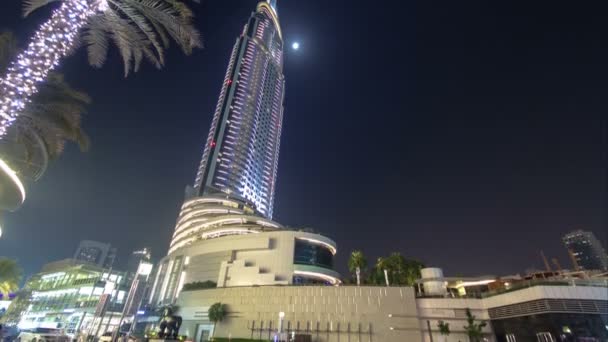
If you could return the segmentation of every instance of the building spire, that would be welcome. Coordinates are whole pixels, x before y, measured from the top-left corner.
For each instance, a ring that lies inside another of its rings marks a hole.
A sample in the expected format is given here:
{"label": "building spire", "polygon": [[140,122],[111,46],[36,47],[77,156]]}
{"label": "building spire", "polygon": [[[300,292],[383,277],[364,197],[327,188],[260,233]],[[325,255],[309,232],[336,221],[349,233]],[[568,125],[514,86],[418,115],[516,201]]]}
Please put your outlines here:
{"label": "building spire", "polygon": [[267,0],[267,1],[273,9],[275,12],[276,14],[277,10],[277,0]]}

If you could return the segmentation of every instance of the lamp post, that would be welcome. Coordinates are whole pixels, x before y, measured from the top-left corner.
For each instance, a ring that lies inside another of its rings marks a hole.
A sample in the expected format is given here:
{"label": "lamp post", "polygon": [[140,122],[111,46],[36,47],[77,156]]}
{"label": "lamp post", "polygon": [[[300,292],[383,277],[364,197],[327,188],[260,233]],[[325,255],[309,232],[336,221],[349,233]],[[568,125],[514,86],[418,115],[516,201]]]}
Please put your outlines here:
{"label": "lamp post", "polygon": [[282,339],[282,335],[283,321],[285,316],[285,312],[281,311],[280,313],[279,311],[279,318],[278,331],[279,341],[283,340]]}
{"label": "lamp post", "polygon": [[[139,290],[140,276],[145,276],[147,280],[152,270],[153,265],[151,263],[140,261],[137,271],[132,281],[130,289],[124,304],[122,312],[117,328],[114,332],[111,340],[115,342],[120,332],[120,329],[126,315],[131,310],[134,305],[137,305],[138,308],[141,303],[141,298],[138,298],[138,302],[134,303],[137,290]],[[131,325],[129,332],[131,331],[132,327]],[[130,324],[133,325],[133,322]]]}

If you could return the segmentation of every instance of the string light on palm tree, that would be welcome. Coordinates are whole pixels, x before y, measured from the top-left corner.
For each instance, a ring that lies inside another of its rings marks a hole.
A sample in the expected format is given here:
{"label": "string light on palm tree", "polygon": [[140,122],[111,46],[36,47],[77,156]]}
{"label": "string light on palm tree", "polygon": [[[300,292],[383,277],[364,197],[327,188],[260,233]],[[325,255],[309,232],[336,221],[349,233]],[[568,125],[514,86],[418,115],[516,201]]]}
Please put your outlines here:
{"label": "string light on palm tree", "polygon": [[38,89],[38,85],[45,80],[49,72],[56,68],[62,59],[71,53],[81,35],[88,49],[89,64],[99,67],[105,63],[110,39],[118,46],[125,66],[125,76],[132,70],[137,71],[144,57],[159,68],[164,64],[164,51],[168,46],[170,37],[177,42],[183,51],[188,54],[196,47],[200,47],[199,33],[193,26],[191,21],[193,14],[184,3],[177,0],[25,0],[25,15],[51,2],[61,1],[60,7],[53,11],[50,19],[41,25],[30,41],[27,47],[11,64],[6,73],[0,80],[0,137],[14,123]]}

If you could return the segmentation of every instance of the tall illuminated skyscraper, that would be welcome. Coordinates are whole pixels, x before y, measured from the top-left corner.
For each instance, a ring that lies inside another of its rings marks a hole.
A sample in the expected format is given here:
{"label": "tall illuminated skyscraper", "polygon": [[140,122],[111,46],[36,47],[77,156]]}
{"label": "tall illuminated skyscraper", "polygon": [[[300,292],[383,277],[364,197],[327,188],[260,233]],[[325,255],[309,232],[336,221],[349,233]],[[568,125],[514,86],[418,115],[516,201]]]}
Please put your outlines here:
{"label": "tall illuminated skyscraper", "polygon": [[284,86],[283,65],[283,43],[274,0],[259,3],[245,25],[234,46],[194,186],[188,188],[186,199],[181,208],[166,257],[160,260],[149,297],[149,304],[160,305],[174,303],[183,288],[202,285],[222,287],[303,284],[340,284],[340,275],[333,270],[333,260],[337,250],[336,243],[327,237],[309,231],[290,229],[272,220],[273,205],[283,113]]}
{"label": "tall illuminated skyscraper", "polygon": [[226,193],[235,198],[240,198],[252,203],[260,214],[268,218],[272,218],[283,114],[283,106],[285,82],[283,72],[283,41],[276,10],[276,1],[260,2],[234,45],[201,161],[194,184],[194,197],[221,192]]}

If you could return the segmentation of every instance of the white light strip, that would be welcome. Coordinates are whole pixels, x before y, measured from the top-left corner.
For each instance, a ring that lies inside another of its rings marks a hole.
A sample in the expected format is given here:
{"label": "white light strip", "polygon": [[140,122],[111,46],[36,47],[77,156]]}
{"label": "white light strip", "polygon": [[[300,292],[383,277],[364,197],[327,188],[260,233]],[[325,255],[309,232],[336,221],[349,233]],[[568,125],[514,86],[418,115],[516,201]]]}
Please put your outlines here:
{"label": "white light strip", "polygon": [[185,280],[186,276],[186,272],[182,270],[178,284],[178,286],[176,294],[176,298],[179,297],[180,292],[181,293]]}
{"label": "white light strip", "polygon": [[329,281],[332,285],[336,285],[342,282],[337,278],[321,273],[315,272],[303,271],[295,270],[293,275],[300,275],[323,279]]}
{"label": "white light strip", "polygon": [[315,239],[308,238],[304,237],[296,237],[296,239],[303,240],[316,244],[319,244],[324,246],[330,250],[333,255],[335,255],[337,252],[336,248],[330,244],[326,242]]}
{"label": "white light strip", "polygon": [[21,202],[22,204],[25,200],[26,196],[25,189],[22,183],[18,177],[17,178],[16,172],[11,169],[1,158],[0,161],[0,169],[1,169],[8,175],[18,188],[21,194],[22,198]]}
{"label": "white light strip", "polygon": [[475,286],[482,285],[486,285],[488,284],[497,281],[494,279],[486,279],[488,280],[472,281],[467,281],[460,283],[456,285],[456,288],[462,287]]}

